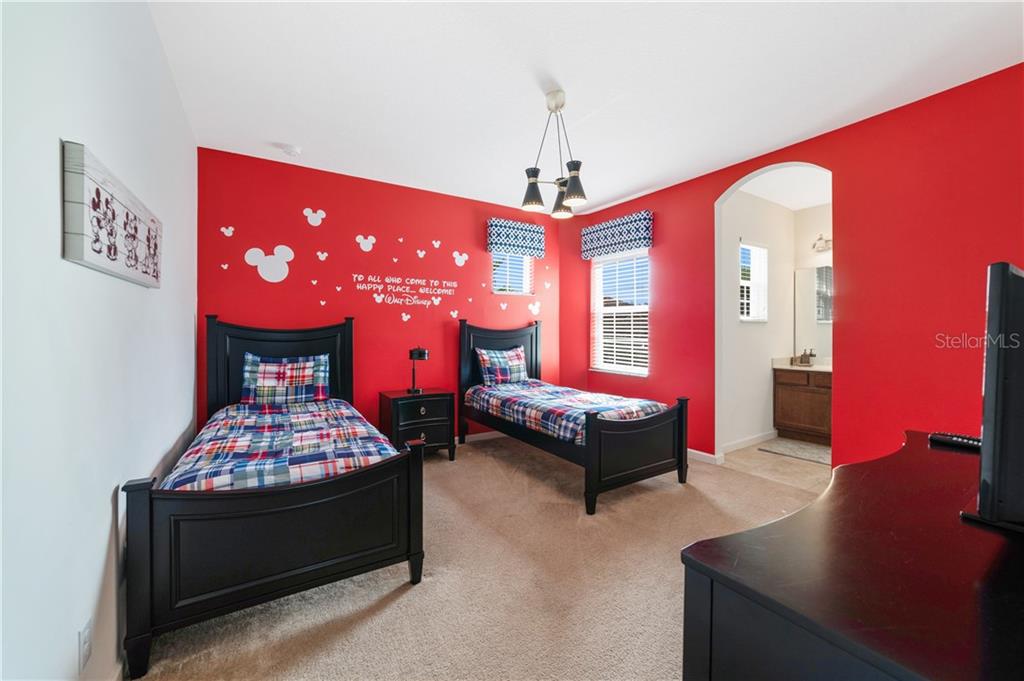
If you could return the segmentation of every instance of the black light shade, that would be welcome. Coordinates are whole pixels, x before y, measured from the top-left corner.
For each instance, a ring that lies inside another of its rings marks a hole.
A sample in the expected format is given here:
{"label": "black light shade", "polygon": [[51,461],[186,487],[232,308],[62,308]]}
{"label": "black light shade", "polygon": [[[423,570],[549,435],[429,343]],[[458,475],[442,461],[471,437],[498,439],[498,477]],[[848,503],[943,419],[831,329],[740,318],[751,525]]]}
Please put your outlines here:
{"label": "black light shade", "polygon": [[538,183],[538,179],[540,174],[540,168],[532,167],[525,170],[528,179],[528,183],[521,208],[531,212],[539,212],[544,210],[544,205],[543,200]]}
{"label": "black light shade", "polygon": [[566,186],[567,184],[566,178],[558,178],[556,181],[558,191],[551,216],[556,219],[567,219],[573,216],[572,209],[565,205]]}
{"label": "black light shade", "polygon": [[426,349],[421,347],[417,347],[409,350],[409,360],[427,360],[430,352]]}
{"label": "black light shade", "polygon": [[587,199],[579,176],[579,172],[582,164],[580,160],[572,160],[566,164],[569,174],[568,180],[565,191],[564,204],[571,207],[580,206],[586,203]]}

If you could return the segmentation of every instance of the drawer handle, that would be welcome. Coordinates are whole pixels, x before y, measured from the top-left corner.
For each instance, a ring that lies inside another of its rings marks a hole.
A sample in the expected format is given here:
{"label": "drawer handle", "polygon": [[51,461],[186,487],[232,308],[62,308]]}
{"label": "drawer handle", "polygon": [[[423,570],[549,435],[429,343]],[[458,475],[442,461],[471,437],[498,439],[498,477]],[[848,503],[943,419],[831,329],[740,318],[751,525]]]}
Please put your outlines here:
{"label": "drawer handle", "polygon": [[426,414],[426,410],[425,406],[421,406],[419,409],[419,411],[420,415],[424,415]]}
{"label": "drawer handle", "polygon": [[425,433],[426,432],[421,432],[420,437],[421,440],[426,441],[427,437]]}

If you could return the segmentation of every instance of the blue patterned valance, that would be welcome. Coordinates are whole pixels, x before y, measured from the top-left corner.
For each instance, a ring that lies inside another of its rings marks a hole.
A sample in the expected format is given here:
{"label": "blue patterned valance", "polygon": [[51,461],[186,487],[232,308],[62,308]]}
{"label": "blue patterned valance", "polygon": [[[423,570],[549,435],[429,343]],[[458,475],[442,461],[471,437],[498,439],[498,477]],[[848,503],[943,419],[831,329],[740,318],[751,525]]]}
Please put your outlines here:
{"label": "blue patterned valance", "polygon": [[635,249],[651,247],[653,235],[653,217],[651,211],[646,210],[588,227],[581,231],[581,242],[582,258],[586,260],[599,256],[617,253]]}
{"label": "blue patterned valance", "polygon": [[514,221],[506,219],[492,218],[488,220],[488,238],[487,251],[505,254],[515,254],[539,258],[543,258],[545,254],[545,236],[544,227],[539,225]]}

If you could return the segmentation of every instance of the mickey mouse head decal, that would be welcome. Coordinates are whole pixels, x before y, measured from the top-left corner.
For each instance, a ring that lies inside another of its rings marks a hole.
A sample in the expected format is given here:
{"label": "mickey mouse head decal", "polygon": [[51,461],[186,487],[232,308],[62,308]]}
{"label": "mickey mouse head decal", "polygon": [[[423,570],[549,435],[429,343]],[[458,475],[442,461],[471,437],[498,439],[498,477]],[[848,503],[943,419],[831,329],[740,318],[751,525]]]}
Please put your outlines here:
{"label": "mickey mouse head decal", "polygon": [[320,226],[323,220],[326,216],[326,212],[322,209],[314,210],[308,207],[303,210],[303,214],[306,218],[309,225],[315,227]]}
{"label": "mickey mouse head decal", "polygon": [[359,245],[360,249],[364,252],[371,252],[377,239],[372,235],[364,236],[358,234],[355,240]]}
{"label": "mickey mouse head decal", "polygon": [[468,253],[461,253],[456,250],[452,252],[453,258],[457,266],[461,267],[465,264],[469,257]]}
{"label": "mickey mouse head decal", "polygon": [[294,253],[291,248],[285,245],[277,245],[272,255],[265,254],[262,249],[254,247],[245,252],[245,261],[248,265],[256,267],[259,275],[265,280],[271,283],[278,283],[282,281],[288,276],[289,270],[288,262],[294,259]]}

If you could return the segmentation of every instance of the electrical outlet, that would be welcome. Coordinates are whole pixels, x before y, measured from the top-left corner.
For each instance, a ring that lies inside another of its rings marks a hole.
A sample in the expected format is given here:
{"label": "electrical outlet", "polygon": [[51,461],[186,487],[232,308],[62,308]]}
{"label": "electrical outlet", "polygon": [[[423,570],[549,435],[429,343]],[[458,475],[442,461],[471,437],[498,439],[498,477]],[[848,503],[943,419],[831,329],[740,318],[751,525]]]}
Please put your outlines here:
{"label": "electrical outlet", "polygon": [[78,634],[78,645],[79,673],[84,672],[86,666],[91,656],[92,648],[92,637],[93,621],[91,617]]}

